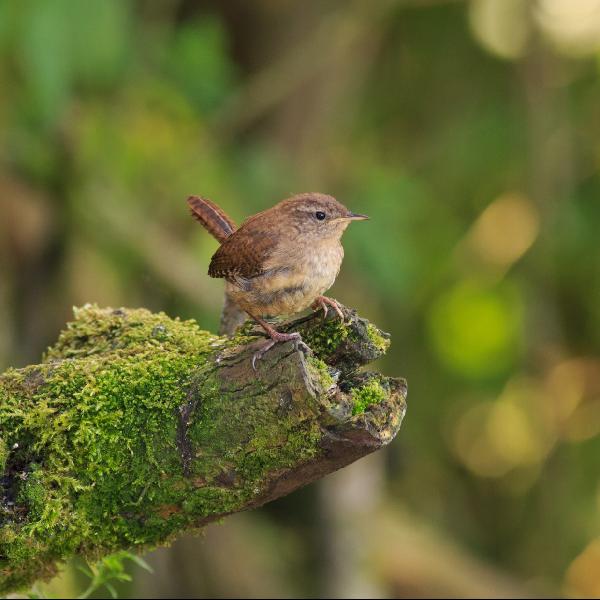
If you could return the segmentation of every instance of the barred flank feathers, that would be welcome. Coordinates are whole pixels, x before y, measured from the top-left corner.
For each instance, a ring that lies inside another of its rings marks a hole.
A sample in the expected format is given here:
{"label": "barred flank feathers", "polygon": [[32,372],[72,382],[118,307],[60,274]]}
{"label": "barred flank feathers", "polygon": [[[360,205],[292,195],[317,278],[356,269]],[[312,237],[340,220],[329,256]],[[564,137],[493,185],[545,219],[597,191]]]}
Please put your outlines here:
{"label": "barred flank feathers", "polygon": [[205,229],[221,243],[234,232],[237,228],[234,222],[226,215],[222,209],[208,199],[196,196],[190,196],[187,200],[192,216],[202,224]]}

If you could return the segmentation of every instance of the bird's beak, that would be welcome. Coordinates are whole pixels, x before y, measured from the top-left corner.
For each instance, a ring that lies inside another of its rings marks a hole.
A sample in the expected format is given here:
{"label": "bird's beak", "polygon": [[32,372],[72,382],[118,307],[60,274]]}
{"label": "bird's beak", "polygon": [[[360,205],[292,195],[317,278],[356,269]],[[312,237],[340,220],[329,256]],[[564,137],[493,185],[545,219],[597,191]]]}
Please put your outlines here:
{"label": "bird's beak", "polygon": [[353,213],[351,212],[349,213],[348,214],[347,219],[359,221],[360,220],[367,220],[370,218],[366,215]]}

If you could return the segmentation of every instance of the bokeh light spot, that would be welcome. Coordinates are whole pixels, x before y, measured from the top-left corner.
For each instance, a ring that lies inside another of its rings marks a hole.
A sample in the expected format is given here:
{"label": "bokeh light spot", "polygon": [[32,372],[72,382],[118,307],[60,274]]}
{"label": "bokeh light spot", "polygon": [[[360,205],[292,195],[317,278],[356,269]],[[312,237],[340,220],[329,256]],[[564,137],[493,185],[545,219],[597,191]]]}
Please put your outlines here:
{"label": "bokeh light spot", "polygon": [[591,542],[575,560],[571,564],[568,569],[565,580],[565,593],[568,597],[581,598],[596,598],[600,597],[600,537]]}
{"label": "bokeh light spot", "polygon": [[600,0],[538,0],[534,14],[536,20],[545,35],[564,53],[577,56],[586,55],[596,52],[600,47]]}
{"label": "bokeh light spot", "polygon": [[440,360],[450,369],[465,377],[482,378],[500,375],[509,367],[519,354],[522,319],[522,305],[520,297],[515,288],[507,283],[488,288],[485,284],[466,281],[461,283],[439,296],[431,308],[428,319],[429,336],[433,347]]}
{"label": "bokeh light spot", "polygon": [[516,59],[524,53],[530,33],[530,25],[527,16],[528,7],[526,1],[520,0],[472,0],[469,9],[469,20],[472,31],[475,37],[487,51],[506,59]]}
{"label": "bokeh light spot", "polygon": [[523,195],[515,193],[509,193],[499,197],[486,208],[474,224],[468,236],[468,245],[471,251],[485,262],[498,267],[507,267],[521,258],[534,242],[539,232],[539,214],[534,204]]}
{"label": "bokeh light spot", "polygon": [[542,463],[554,445],[556,438],[543,419],[538,418],[538,405],[544,400],[543,391],[534,380],[515,378],[510,380],[498,398],[493,401],[481,402],[469,407],[455,419],[452,440],[454,453],[465,466],[480,477],[501,477],[516,469],[530,468]]}

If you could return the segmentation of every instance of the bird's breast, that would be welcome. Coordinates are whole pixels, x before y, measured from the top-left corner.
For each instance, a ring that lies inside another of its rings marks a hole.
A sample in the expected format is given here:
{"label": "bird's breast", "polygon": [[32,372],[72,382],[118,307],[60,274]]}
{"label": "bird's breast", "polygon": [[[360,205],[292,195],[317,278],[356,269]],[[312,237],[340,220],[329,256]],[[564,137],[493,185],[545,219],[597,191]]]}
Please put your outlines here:
{"label": "bird's breast", "polygon": [[234,299],[246,310],[262,316],[273,316],[293,314],[304,310],[310,306],[318,296],[323,295],[333,284],[339,272],[343,257],[343,248],[339,242],[334,244],[316,244],[309,247],[289,248],[284,252],[275,254],[267,264],[264,274],[251,280],[251,288],[245,291],[232,289]]}
{"label": "bird's breast", "polygon": [[343,258],[343,247],[338,243],[319,246],[309,249],[306,254],[306,261],[305,268],[309,278],[313,279],[314,285],[322,290],[317,296],[321,294],[332,286],[339,272]]}

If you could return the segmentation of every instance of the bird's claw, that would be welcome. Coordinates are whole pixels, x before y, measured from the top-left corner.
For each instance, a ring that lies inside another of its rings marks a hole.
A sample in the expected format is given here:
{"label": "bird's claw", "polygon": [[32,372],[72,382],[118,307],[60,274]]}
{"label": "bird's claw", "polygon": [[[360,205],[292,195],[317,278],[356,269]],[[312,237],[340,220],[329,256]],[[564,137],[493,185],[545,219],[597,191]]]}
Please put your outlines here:
{"label": "bird's claw", "polygon": [[295,349],[303,352],[308,355],[312,354],[312,349],[301,339],[301,335],[296,332],[289,334],[279,334],[279,339],[270,339],[253,355],[252,362],[252,367],[255,372],[257,371],[256,362],[262,359],[265,354],[279,342],[293,341]]}
{"label": "bird's claw", "polygon": [[325,296],[319,296],[312,305],[314,309],[322,308],[323,312],[323,320],[327,319],[328,311],[328,307],[331,306],[335,311],[340,318],[342,323],[346,323],[344,314],[339,304],[335,299],[329,298]]}
{"label": "bird's claw", "polygon": [[277,342],[274,340],[269,340],[252,356],[252,367],[255,372],[257,371],[256,364],[256,360],[261,360],[265,353],[273,347]]}
{"label": "bird's claw", "polygon": [[305,342],[300,339],[298,339],[295,345],[295,349],[301,351],[305,354],[308,355],[312,355],[313,351]]}

